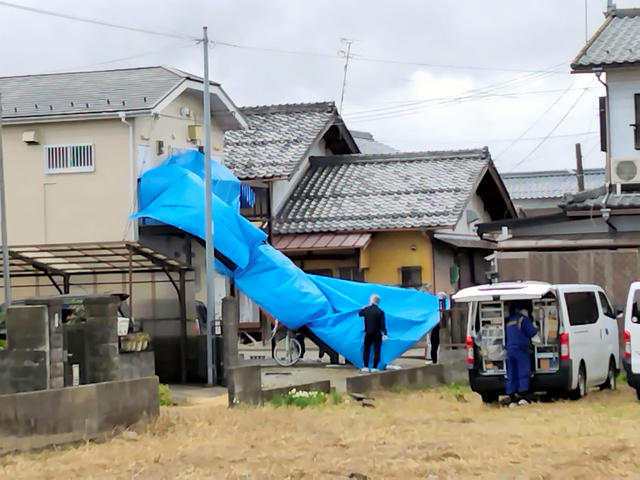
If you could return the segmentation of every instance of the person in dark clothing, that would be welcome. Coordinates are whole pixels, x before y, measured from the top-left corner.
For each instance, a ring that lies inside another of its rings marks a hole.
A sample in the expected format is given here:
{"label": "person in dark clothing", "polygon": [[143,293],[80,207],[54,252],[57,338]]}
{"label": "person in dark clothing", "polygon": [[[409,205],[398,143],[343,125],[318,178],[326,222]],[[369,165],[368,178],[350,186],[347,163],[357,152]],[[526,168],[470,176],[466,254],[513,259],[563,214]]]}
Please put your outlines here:
{"label": "person in dark clothing", "polygon": [[431,351],[431,359],[433,364],[437,364],[438,360],[438,350],[440,341],[440,337],[439,333],[440,329],[440,322],[434,326],[430,333]]}
{"label": "person in dark clothing", "polygon": [[507,375],[506,388],[506,392],[510,397],[510,407],[527,404],[526,396],[529,388],[529,383],[531,372],[531,363],[529,349],[531,343],[531,339],[538,331],[529,317],[525,305],[512,304],[511,309],[511,314],[506,323],[506,371]]}
{"label": "person in dark clothing", "polygon": [[[380,354],[382,341],[386,340],[387,332],[385,322],[385,315],[378,305],[380,297],[375,294],[370,296],[370,304],[359,311],[359,316],[364,317],[364,325],[365,329],[363,351],[363,358],[364,362],[363,371],[376,371],[380,361]],[[369,362],[371,347],[374,349],[373,370],[369,370]]]}

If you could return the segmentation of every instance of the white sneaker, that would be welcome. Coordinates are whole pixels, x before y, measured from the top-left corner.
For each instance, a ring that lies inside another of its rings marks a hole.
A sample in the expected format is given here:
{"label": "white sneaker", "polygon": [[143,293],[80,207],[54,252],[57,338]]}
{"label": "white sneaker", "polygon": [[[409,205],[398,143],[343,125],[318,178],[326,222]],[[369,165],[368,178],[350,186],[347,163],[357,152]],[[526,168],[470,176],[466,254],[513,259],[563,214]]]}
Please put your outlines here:
{"label": "white sneaker", "polygon": [[379,372],[380,370],[376,368],[374,368],[369,371],[373,372]]}
{"label": "white sneaker", "polygon": [[516,402],[512,402],[510,403],[509,404],[509,408],[513,408],[517,407],[518,404]]}
{"label": "white sneaker", "polygon": [[523,406],[523,405],[527,405],[530,403],[525,399],[524,398],[519,400],[518,405]]}
{"label": "white sneaker", "polygon": [[363,372],[367,372],[367,374],[370,370],[368,368],[364,367],[360,369],[362,373]]}

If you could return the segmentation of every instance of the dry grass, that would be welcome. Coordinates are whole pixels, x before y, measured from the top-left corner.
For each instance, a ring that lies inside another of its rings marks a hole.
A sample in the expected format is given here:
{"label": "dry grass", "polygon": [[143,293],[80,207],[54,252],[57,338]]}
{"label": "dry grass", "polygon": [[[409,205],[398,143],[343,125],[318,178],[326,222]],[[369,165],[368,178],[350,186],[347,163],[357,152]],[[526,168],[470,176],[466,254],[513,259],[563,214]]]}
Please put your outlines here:
{"label": "dry grass", "polygon": [[375,408],[363,408],[352,402],[315,409],[277,408],[272,407],[227,409],[218,402],[205,402],[190,406],[164,408],[156,423],[137,434],[128,432],[102,444],[89,443],[84,445],[0,458],[0,478],[73,478],[172,479],[195,478],[262,479],[341,479],[353,473],[366,474],[369,479],[396,478],[529,478],[533,479],[640,478],[638,404],[633,391],[623,385],[617,392],[594,392],[580,402],[565,401],[509,409],[482,406],[477,395],[449,388],[436,391],[387,393],[377,396]]}

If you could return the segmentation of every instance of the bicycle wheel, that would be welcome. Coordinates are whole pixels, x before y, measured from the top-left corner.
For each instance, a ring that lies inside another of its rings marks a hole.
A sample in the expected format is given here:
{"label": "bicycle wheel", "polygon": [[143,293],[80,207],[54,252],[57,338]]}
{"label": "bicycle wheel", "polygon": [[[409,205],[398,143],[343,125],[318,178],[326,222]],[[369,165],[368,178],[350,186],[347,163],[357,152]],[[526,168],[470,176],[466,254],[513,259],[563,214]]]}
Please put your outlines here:
{"label": "bicycle wheel", "polygon": [[288,367],[297,363],[301,355],[301,344],[294,338],[286,337],[276,344],[273,355],[274,360],[281,366]]}

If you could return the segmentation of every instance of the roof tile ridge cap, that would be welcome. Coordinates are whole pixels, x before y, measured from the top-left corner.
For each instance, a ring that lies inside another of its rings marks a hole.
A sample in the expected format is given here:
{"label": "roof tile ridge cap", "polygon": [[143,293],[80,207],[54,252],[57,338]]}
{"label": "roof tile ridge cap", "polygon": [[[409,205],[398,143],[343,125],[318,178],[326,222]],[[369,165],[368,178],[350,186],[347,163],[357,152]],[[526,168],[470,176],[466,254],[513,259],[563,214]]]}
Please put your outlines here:
{"label": "roof tile ridge cap", "polygon": [[384,161],[396,161],[400,160],[405,161],[436,160],[446,160],[458,158],[468,158],[485,161],[490,159],[484,155],[489,151],[482,149],[464,149],[462,150],[438,151],[422,151],[398,152],[371,154],[364,153],[337,155],[317,156],[311,157],[316,161],[321,162],[336,163],[343,162],[347,165],[350,160],[365,161],[373,161],[377,160]]}
{"label": "roof tile ridge cap", "polygon": [[332,113],[336,109],[334,101],[320,101],[318,102],[311,102],[289,103],[264,105],[246,106],[240,107],[241,113],[255,114],[294,113],[311,113],[315,112],[322,113]]}
{"label": "roof tile ridge cap", "polygon": [[0,79],[15,79],[33,77],[46,77],[68,75],[92,74],[127,71],[139,70],[162,69],[169,70],[170,67],[167,67],[163,65],[153,65],[149,66],[128,67],[99,70],[81,70],[57,72],[43,73],[30,74],[16,75],[0,76]]}

